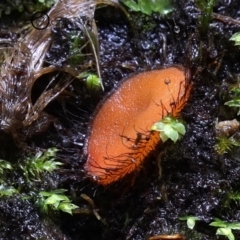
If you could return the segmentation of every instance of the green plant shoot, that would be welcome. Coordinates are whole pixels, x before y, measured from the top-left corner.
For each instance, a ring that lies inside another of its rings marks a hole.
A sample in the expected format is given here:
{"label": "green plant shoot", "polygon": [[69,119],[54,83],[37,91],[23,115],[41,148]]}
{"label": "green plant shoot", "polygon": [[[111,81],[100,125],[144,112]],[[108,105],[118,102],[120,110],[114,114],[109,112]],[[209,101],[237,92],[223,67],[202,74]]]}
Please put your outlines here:
{"label": "green plant shoot", "polygon": [[240,88],[234,87],[231,91],[232,95],[233,93],[232,100],[226,102],[225,105],[232,107],[234,107],[239,108],[238,111],[237,115],[240,115],[240,92]]}
{"label": "green plant shoot", "polygon": [[35,178],[40,178],[40,174],[44,172],[51,172],[59,168],[62,164],[61,162],[57,162],[55,159],[55,157],[57,150],[56,148],[51,148],[44,152],[38,152],[34,157],[30,157],[26,159],[26,166],[25,164],[22,168],[27,179],[29,180],[30,177]]}
{"label": "green plant shoot", "polygon": [[235,201],[240,201],[240,193],[238,192],[231,192],[233,193],[229,193],[228,198]]}
{"label": "green plant shoot", "polygon": [[235,32],[237,33],[233,34],[229,40],[231,41],[235,41],[235,45],[234,43],[235,46],[240,46],[240,32]]}
{"label": "green plant shoot", "polygon": [[213,223],[208,224],[211,226],[218,227],[217,232],[216,230],[216,235],[222,235],[226,236],[229,240],[235,240],[235,237],[233,233],[232,234],[232,230],[240,230],[240,223],[236,222],[237,223],[228,223],[221,220],[217,218],[215,218]]}
{"label": "green plant shoot", "polygon": [[99,90],[101,87],[101,80],[96,74],[85,72],[81,73],[77,78],[81,79],[85,79],[86,81],[86,85],[89,90]]}
{"label": "green plant shoot", "polygon": [[7,161],[0,159],[0,174],[3,174],[5,170],[12,170],[12,168],[11,164]]}
{"label": "green plant shoot", "polygon": [[39,193],[39,197],[37,203],[41,208],[43,211],[48,212],[50,208],[51,209],[57,211],[59,210],[67,213],[72,214],[72,212],[73,210],[78,208],[78,206],[71,203],[70,199],[63,193],[67,191],[68,190],[62,189],[58,189],[50,192],[43,191]]}
{"label": "green plant shoot", "polygon": [[212,14],[214,5],[215,4],[215,0],[195,0],[195,3],[199,8],[202,12],[200,19],[199,19],[201,24],[202,30],[205,31],[209,28],[209,23],[212,18]]}
{"label": "green plant shoot", "polygon": [[160,13],[161,15],[165,15],[171,12],[173,9],[171,0],[136,0],[138,1],[130,0],[121,0],[123,3],[124,4],[132,10],[135,11],[139,11],[145,14],[150,15],[151,15],[153,11],[156,12]]}
{"label": "green plant shoot", "polygon": [[55,0],[38,0],[39,3],[43,4],[48,8],[49,8],[57,1]]}
{"label": "green plant shoot", "polygon": [[156,131],[160,132],[160,137],[163,142],[168,141],[166,140],[171,139],[174,143],[181,138],[181,136],[185,134],[186,130],[184,124],[175,118],[171,116],[168,116],[164,118],[159,122],[155,123],[151,128],[152,131]]}
{"label": "green plant shoot", "polygon": [[240,147],[240,141],[235,139],[235,138],[232,137],[228,138],[224,136],[222,137],[217,137],[217,142],[214,147],[214,148],[219,155],[223,155],[223,154],[228,152],[232,150],[234,146],[235,147]]}
{"label": "green plant shoot", "polygon": [[196,221],[202,220],[200,218],[193,216],[185,216],[183,217],[178,218],[181,220],[186,220],[187,221],[187,225],[189,229],[193,229],[195,225]]}
{"label": "green plant shoot", "polygon": [[12,196],[13,194],[17,194],[18,192],[16,189],[11,186],[0,185],[0,196]]}

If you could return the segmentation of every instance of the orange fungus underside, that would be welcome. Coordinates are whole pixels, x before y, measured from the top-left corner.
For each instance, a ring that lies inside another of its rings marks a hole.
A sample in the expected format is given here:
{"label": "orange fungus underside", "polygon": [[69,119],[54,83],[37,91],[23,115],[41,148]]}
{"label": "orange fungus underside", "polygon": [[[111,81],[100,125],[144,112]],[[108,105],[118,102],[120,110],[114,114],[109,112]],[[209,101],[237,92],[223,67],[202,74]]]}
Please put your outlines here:
{"label": "orange fungus underside", "polygon": [[92,120],[91,126],[85,147],[85,151],[88,157],[85,166],[88,175],[100,184],[107,185],[119,180],[128,174],[138,169],[144,160],[160,141],[159,133],[150,131],[152,125],[160,120],[169,114],[177,116],[185,104],[190,94],[191,86],[187,79],[185,69],[180,66],[173,66],[169,67],[140,73],[129,78],[124,81],[111,93],[107,99],[100,104]]}

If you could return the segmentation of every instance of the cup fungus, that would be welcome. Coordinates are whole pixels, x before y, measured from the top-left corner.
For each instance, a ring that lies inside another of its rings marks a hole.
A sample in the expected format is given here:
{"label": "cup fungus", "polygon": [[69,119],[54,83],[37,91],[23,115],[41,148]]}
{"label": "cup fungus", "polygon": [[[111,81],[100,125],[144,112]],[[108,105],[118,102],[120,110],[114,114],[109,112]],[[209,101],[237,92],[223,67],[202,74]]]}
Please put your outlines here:
{"label": "cup fungus", "polygon": [[141,165],[143,161],[156,146],[160,142],[159,133],[150,130],[153,124],[169,114],[176,116],[179,114],[189,97],[191,89],[191,85],[186,69],[179,65],[143,72],[135,75],[121,82],[121,84],[109,94],[105,100],[100,103],[92,119],[88,136],[85,145],[85,152],[87,156],[87,161],[85,165],[85,169],[87,173],[93,180],[102,185],[108,185],[121,179],[126,175],[138,169]]}

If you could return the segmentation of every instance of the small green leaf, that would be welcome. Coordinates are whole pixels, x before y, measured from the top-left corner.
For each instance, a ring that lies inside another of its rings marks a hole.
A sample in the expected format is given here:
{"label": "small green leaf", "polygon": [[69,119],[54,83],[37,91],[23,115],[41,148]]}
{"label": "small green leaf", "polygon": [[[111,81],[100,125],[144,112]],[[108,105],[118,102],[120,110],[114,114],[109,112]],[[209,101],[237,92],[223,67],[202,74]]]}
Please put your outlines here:
{"label": "small green leaf", "polygon": [[47,149],[47,150],[44,154],[46,158],[55,157],[58,150],[55,148],[51,148]]}
{"label": "small green leaf", "polygon": [[170,125],[166,125],[164,129],[163,130],[166,135],[175,143],[178,139],[179,135],[177,131],[171,126]]}
{"label": "small green leaf", "polygon": [[5,185],[0,185],[0,196],[13,196],[11,195],[15,194],[19,192],[14,188],[10,186],[11,187],[3,186]]}
{"label": "small green leaf", "polygon": [[44,172],[51,172],[59,168],[59,166],[63,165],[63,164],[55,160],[55,157],[57,150],[56,148],[50,148],[44,152],[40,151],[35,154],[35,156],[28,157],[25,161],[25,165],[20,164],[20,165],[23,170],[26,177],[28,181],[31,181],[32,179],[36,180],[40,180],[41,174]]}
{"label": "small green leaf", "polygon": [[240,32],[236,32],[238,33],[233,34],[229,40],[231,41],[235,41],[235,45],[240,45]]}
{"label": "small green leaf", "polygon": [[53,194],[61,194],[67,191],[66,189],[57,189],[50,192],[42,191],[38,194],[41,196],[46,196],[47,197],[52,195]]}
{"label": "small green leaf", "polygon": [[163,15],[165,15],[169,13],[173,10],[172,1],[170,0],[129,0],[121,0],[124,4],[132,10],[135,11],[139,11],[143,13],[149,15],[153,13],[151,12],[157,12]]}
{"label": "small green leaf", "polygon": [[187,132],[186,131],[185,126],[181,123],[176,122],[176,123],[173,124],[173,128],[178,132],[183,135]]}
{"label": "small green leaf", "polygon": [[218,228],[216,234],[217,235],[223,235],[227,237],[228,237],[229,240],[235,240],[235,238],[233,234],[231,229],[229,228]]}
{"label": "small green leaf", "polygon": [[57,207],[58,206],[60,201],[65,201],[69,199],[65,196],[63,195],[52,194],[52,195],[45,200],[45,204],[55,205],[53,206]]}
{"label": "small green leaf", "polygon": [[58,208],[62,211],[68,213],[72,215],[72,210],[77,209],[78,207],[78,206],[68,202],[63,202],[61,203],[60,203]]}
{"label": "small green leaf", "polygon": [[235,100],[231,100],[225,103],[224,105],[227,105],[233,107],[240,107],[240,99],[233,99]]}
{"label": "small green leaf", "polygon": [[217,218],[216,219],[215,217],[214,222],[213,222],[208,225],[212,226],[224,228],[227,227],[227,223],[226,223],[221,220]]}
{"label": "small green leaf", "polygon": [[59,162],[53,161],[47,161],[43,163],[42,166],[42,170],[50,172],[55,170],[59,167],[57,166],[60,166],[64,164]]}
{"label": "small green leaf", "polygon": [[72,214],[72,210],[73,210],[79,207],[73,204],[72,204],[68,197],[63,194],[66,190],[64,189],[57,189],[50,192],[43,191],[39,193],[39,197],[36,203],[37,204],[41,207],[42,210],[47,211],[50,209],[55,210],[59,210]]}
{"label": "small green leaf", "polygon": [[151,4],[149,4],[149,1],[143,0],[138,0],[139,11],[148,15],[150,15],[152,11]]}
{"label": "small green leaf", "polygon": [[240,223],[228,223],[228,227],[234,230],[240,230]]}
{"label": "small green leaf", "polygon": [[0,159],[0,174],[2,174],[6,171],[4,170],[12,170],[12,167],[10,163],[4,160]]}
{"label": "small green leaf", "polygon": [[164,132],[160,132],[160,137],[163,142],[163,143],[169,139],[169,138]]}
{"label": "small green leaf", "polygon": [[235,87],[231,89],[232,99],[232,100],[226,102],[224,105],[228,105],[227,106],[239,108],[238,111],[237,115],[240,115],[240,88]]}
{"label": "small green leaf", "polygon": [[96,90],[100,89],[101,85],[101,80],[97,75],[93,74],[89,74],[89,75],[86,80],[87,84],[87,87],[92,90]]}
{"label": "small green leaf", "polygon": [[200,218],[193,216],[186,216],[178,218],[181,220],[187,220],[187,224],[188,228],[193,229],[195,225],[196,221],[201,220]]}
{"label": "small green leaf", "polygon": [[187,224],[188,228],[193,229],[195,225],[196,221],[196,220],[200,220],[200,219],[196,217],[192,217],[187,220]]}
{"label": "small green leaf", "polygon": [[99,90],[101,86],[101,82],[102,82],[100,78],[95,74],[90,73],[86,72],[83,72],[76,77],[79,79],[85,79],[86,81],[87,88],[91,90]]}
{"label": "small green leaf", "polygon": [[223,235],[227,237],[228,237],[229,240],[235,240],[235,238],[232,232],[232,229],[236,230],[240,230],[240,224],[239,222],[235,222],[231,223],[225,222],[217,218],[213,220],[215,221],[211,223],[208,225],[218,227],[216,234],[219,235]]}
{"label": "small green leaf", "polygon": [[161,131],[163,129],[164,125],[164,123],[160,121],[161,122],[154,123],[154,124],[151,128],[151,130],[157,131]]}
{"label": "small green leaf", "polygon": [[0,159],[0,168],[9,169],[7,170],[12,170],[12,167],[10,163],[4,160]]}

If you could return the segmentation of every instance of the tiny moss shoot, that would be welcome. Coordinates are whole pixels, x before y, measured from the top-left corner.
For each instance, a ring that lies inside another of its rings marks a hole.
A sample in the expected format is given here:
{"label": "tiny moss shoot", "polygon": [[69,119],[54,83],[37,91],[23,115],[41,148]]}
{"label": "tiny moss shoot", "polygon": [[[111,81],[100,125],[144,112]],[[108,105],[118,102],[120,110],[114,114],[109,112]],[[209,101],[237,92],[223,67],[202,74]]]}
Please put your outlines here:
{"label": "tiny moss shoot", "polygon": [[151,129],[152,131],[156,131],[160,132],[160,137],[163,142],[168,141],[166,140],[171,139],[174,143],[182,137],[186,132],[186,130],[184,124],[177,119],[171,116],[167,116],[160,121],[154,124]]}
{"label": "tiny moss shoot", "polygon": [[58,0],[36,0],[38,1],[30,0],[20,0],[16,1],[4,1],[4,4],[0,4],[0,19],[3,13],[4,14],[8,15],[15,11],[15,10],[22,13],[26,12],[31,13],[39,11],[42,11],[47,9],[54,5],[57,1]]}
{"label": "tiny moss shoot", "polygon": [[80,79],[84,79],[86,83],[87,88],[90,90],[100,90],[101,86],[101,80],[96,74],[85,72],[82,73],[76,78]]}
{"label": "tiny moss shoot", "polygon": [[0,197],[6,196],[9,197],[13,195],[13,194],[17,194],[19,193],[18,190],[11,186],[6,186],[5,184],[1,184],[3,185],[0,185]]}
{"label": "tiny moss shoot", "polygon": [[24,165],[21,166],[24,173],[24,174],[29,181],[32,179],[40,179],[40,175],[44,172],[51,172],[59,168],[62,164],[62,163],[56,161],[55,159],[55,155],[57,151],[57,149],[55,148],[51,148],[44,152],[38,152],[34,157],[30,157],[26,158]]}
{"label": "tiny moss shoot", "polygon": [[234,89],[230,89],[232,90],[230,91],[232,95],[232,100],[226,102],[225,105],[229,106],[230,107],[234,107],[238,109],[237,115],[240,115],[240,88],[236,87],[232,88]]}
{"label": "tiny moss shoot", "polygon": [[0,159],[0,192],[0,197],[5,196],[11,196],[16,193],[18,193],[17,189],[16,189],[12,186],[10,186],[6,183],[7,179],[6,174],[12,171],[13,170],[13,166],[7,161]]}
{"label": "tiny moss shoot", "polygon": [[[233,230],[240,230],[240,223],[238,222],[229,223],[221,220],[222,219],[215,218],[214,221],[209,224],[210,226],[217,227],[216,235],[221,235],[226,237],[230,240],[235,240],[235,237],[232,231]],[[202,220],[198,217],[192,216],[185,216],[178,219],[182,220],[186,220],[188,228],[193,229],[195,225],[196,221]]]}
{"label": "tiny moss shoot", "polygon": [[73,33],[69,35],[71,36],[70,37],[71,41],[69,57],[70,61],[70,65],[73,67],[78,66],[82,64],[83,64],[84,57],[84,53],[82,51],[86,44],[86,41],[83,36],[79,33]]}
{"label": "tiny moss shoot", "polygon": [[12,170],[12,165],[7,161],[0,159],[0,175],[3,175],[4,171],[7,170]]}
{"label": "tiny moss shoot", "polygon": [[223,136],[221,137],[217,137],[217,142],[214,147],[215,151],[220,155],[222,155],[232,150],[234,146],[235,147],[240,147],[240,141],[235,139],[232,137],[226,138],[228,137]]}
{"label": "tiny moss shoot", "polygon": [[49,8],[55,3],[56,3],[57,0],[38,0],[38,2],[42,4],[46,7]]}
{"label": "tiny moss shoot", "polygon": [[199,20],[200,20],[200,26],[203,32],[207,31],[209,27],[209,23],[212,18],[213,7],[215,2],[215,0],[196,0],[195,2],[198,7],[201,11],[202,12],[201,16]]}
{"label": "tiny moss shoot", "polygon": [[[28,199],[33,202],[39,207],[41,211],[47,214],[51,211],[62,211],[71,214],[74,209],[78,208],[78,206],[74,205],[70,200],[64,193],[68,190],[62,189],[57,189],[49,191],[45,191],[41,188],[39,191],[39,186],[34,184],[43,181],[44,174],[53,172],[58,169],[63,164],[55,160],[56,156],[57,148],[50,148],[44,152],[40,151],[33,156],[28,157],[23,160],[20,160],[20,164],[15,164],[13,165],[8,162],[4,160],[0,160],[0,197],[10,197],[16,194],[21,195],[22,199]],[[7,178],[6,174],[14,171],[23,176],[23,183],[20,185],[8,179]],[[8,184],[12,182],[12,185]]]}
{"label": "tiny moss shoot", "polygon": [[58,189],[50,192],[42,191],[39,193],[38,198],[36,203],[39,207],[40,205],[41,210],[47,213],[48,212],[51,210],[57,211],[59,210],[68,213],[72,215],[72,212],[73,210],[78,208],[78,206],[71,203],[70,199],[64,194],[67,190],[63,189]]}
{"label": "tiny moss shoot", "polygon": [[228,207],[230,202],[233,201],[237,203],[239,203],[240,201],[240,193],[238,190],[237,192],[233,192],[227,193],[226,200],[226,206]]}

